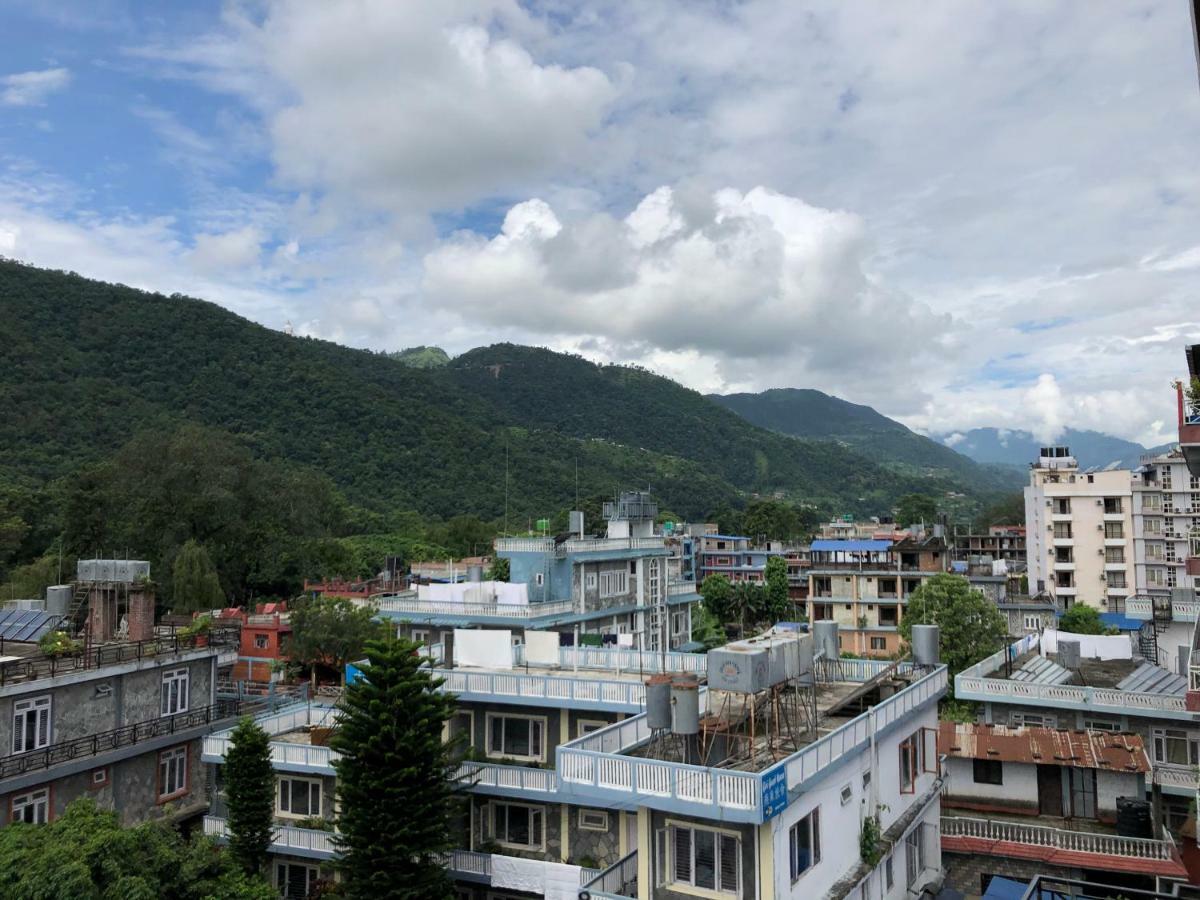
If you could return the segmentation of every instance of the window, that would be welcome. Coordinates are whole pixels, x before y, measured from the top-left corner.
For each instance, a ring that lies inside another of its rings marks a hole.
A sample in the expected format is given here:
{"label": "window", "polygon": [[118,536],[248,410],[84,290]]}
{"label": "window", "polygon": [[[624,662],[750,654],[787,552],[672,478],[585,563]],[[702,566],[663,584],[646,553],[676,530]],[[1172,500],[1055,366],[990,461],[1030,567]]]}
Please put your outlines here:
{"label": "window", "polygon": [[917,774],[920,769],[920,732],[911,735],[899,743],[899,757],[901,793],[914,793]]}
{"label": "window", "polygon": [[1105,563],[1125,563],[1124,547],[1105,547]]}
{"label": "window", "polygon": [[14,702],[13,739],[12,751],[14,754],[28,752],[46,747],[50,744],[50,732],[51,698],[46,696]]}
{"label": "window", "polygon": [[622,570],[599,572],[599,591],[601,599],[621,595],[628,593],[628,573]]}
{"label": "window", "polygon": [[740,840],[735,834],[705,828],[674,825],[669,828],[672,862],[670,882],[718,892],[736,894],[740,892]]}
{"label": "window", "polygon": [[1166,586],[1166,569],[1155,567],[1147,567],[1147,582],[1149,586],[1156,587],[1162,587]]}
{"label": "window", "polygon": [[23,794],[14,796],[11,802],[11,813],[10,822],[23,822],[31,824],[45,824],[49,817],[49,788],[43,788]]}
{"label": "window", "polygon": [[597,588],[597,576],[595,572],[590,572],[586,574],[585,581],[586,589],[593,590]]}
{"label": "window", "polygon": [[609,826],[608,812],[604,810],[588,809],[580,808],[578,818],[578,825],[581,830],[598,831],[607,831]]}
{"label": "window", "polygon": [[577,737],[581,737],[606,727],[609,723],[602,720],[581,719],[577,723]]}
{"label": "window", "polygon": [[90,786],[93,788],[103,787],[109,783],[109,770],[106,768],[100,768],[92,771],[91,774]]}
{"label": "window", "polygon": [[792,826],[789,832],[789,847],[791,879],[794,883],[805,873],[820,861],[819,807]]}
{"label": "window", "polygon": [[518,849],[533,850],[542,850],[544,846],[544,807],[503,802],[491,802],[491,834],[498,843]]}
{"label": "window", "polygon": [[1016,712],[1010,712],[1010,725],[1013,727],[1038,727],[1053,728],[1057,727],[1057,720],[1055,715],[1047,715]]}
{"label": "window", "polygon": [[1069,563],[1073,562],[1073,547],[1057,547],[1055,550],[1055,562],[1060,563]]}
{"label": "window", "polygon": [[189,693],[189,672],[187,668],[165,671],[162,677],[161,692],[160,715],[166,716],[188,711]]}
{"label": "window", "polygon": [[1146,542],[1146,555],[1148,561],[1163,561],[1165,558],[1165,546],[1162,542],[1152,541]]}
{"label": "window", "polygon": [[1002,764],[1001,760],[987,759],[973,759],[973,780],[977,784],[1003,785]]}
{"label": "window", "polygon": [[1053,524],[1053,535],[1055,539],[1068,539],[1072,538],[1072,528],[1070,522],[1058,522]]}
{"label": "window", "polygon": [[1113,571],[1106,573],[1107,583],[1109,587],[1118,588],[1127,588],[1126,573],[1122,571]]}
{"label": "window", "polygon": [[1025,631],[1031,632],[1040,630],[1041,624],[1041,616],[1037,614],[1024,614],[1024,627]]}
{"label": "window", "polygon": [[425,629],[413,629],[411,632],[411,641],[425,645],[428,645],[430,641],[430,631]]}
{"label": "window", "polygon": [[870,637],[870,650],[886,650],[886,639],[883,637]]}
{"label": "window", "polygon": [[917,881],[925,866],[924,859],[923,826],[919,825],[905,840],[906,850],[906,865],[907,887],[912,892],[917,886]]}
{"label": "window", "polygon": [[[1143,521],[1144,526],[1144,530],[1147,535],[1162,535],[1162,519],[1155,517],[1145,517]],[[1121,534],[1111,535],[1108,532],[1108,525],[1120,525],[1120,523],[1106,523],[1106,537],[1121,537]]]}
{"label": "window", "polygon": [[1183,730],[1175,729],[1152,729],[1152,735],[1154,762],[1170,765],[1193,766],[1200,764],[1200,742]]}
{"label": "window", "polygon": [[1053,513],[1057,515],[1070,514],[1071,510],[1071,503],[1069,498],[1061,498],[1053,500]]}
{"label": "window", "polygon": [[1085,730],[1095,731],[1118,732],[1121,730],[1120,723],[1116,722],[1094,719],[1084,719],[1083,726]]}
{"label": "window", "polygon": [[159,801],[163,801],[187,792],[187,747],[179,747],[163,751],[159,754],[158,761]]}
{"label": "window", "polygon": [[884,877],[885,887],[887,891],[891,891],[894,884],[894,868],[893,866],[894,854],[890,854],[884,861]]}
{"label": "window", "polygon": [[488,713],[487,718],[487,755],[496,758],[510,757],[519,759],[544,761],[545,757],[544,737],[546,726],[546,719],[537,717],[496,714]]}
{"label": "window", "polygon": [[321,816],[321,780],[290,777],[279,777],[276,813],[282,817],[301,818]]}
{"label": "window", "polygon": [[1104,512],[1106,515],[1111,514],[1118,514],[1123,511],[1122,498],[1117,497],[1104,498]]}
{"label": "window", "polygon": [[269,637],[265,634],[254,634],[254,645],[256,649],[267,649],[269,645]]}
{"label": "window", "polygon": [[535,576],[535,583],[538,587],[544,585],[544,573],[537,573]]}
{"label": "window", "polygon": [[[1104,526],[1105,539],[1120,539],[1124,537],[1123,526],[1123,522],[1106,522]],[[1146,519],[1148,532],[1149,530],[1149,523],[1156,520]]]}
{"label": "window", "polygon": [[672,635],[683,635],[688,634],[687,615],[686,611],[676,612],[671,614],[672,630]]}
{"label": "window", "polygon": [[1161,494],[1155,493],[1146,493],[1142,495],[1142,505],[1143,511],[1160,511],[1162,508],[1162,498]]}
{"label": "window", "polygon": [[313,892],[319,877],[319,867],[299,863],[285,862],[275,862],[275,885],[281,896],[290,900],[304,900]]}

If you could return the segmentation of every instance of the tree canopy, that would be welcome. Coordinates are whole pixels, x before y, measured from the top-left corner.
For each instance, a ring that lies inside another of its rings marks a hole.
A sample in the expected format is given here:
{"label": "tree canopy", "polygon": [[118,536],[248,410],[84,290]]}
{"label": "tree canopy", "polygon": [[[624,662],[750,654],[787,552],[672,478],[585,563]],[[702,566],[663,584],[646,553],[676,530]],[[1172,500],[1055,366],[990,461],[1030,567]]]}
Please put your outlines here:
{"label": "tree canopy", "polygon": [[15,823],[0,830],[0,896],[14,900],[43,900],[65,896],[77,900],[219,900],[275,900],[277,893],[264,879],[242,872],[228,855],[203,836],[186,843],[177,832],[157,822],[122,829],[114,812],[99,810],[89,797],[72,802],[62,814],[45,825]]}
{"label": "tree canopy", "polygon": [[261,872],[266,864],[274,832],[275,787],[276,781],[271,759],[270,739],[266,732],[249,717],[244,717],[233,730],[223,769],[226,802],[228,807],[229,851],[234,860],[249,874]]}
{"label": "tree canopy", "polygon": [[905,644],[911,644],[912,626],[916,624],[938,624],[941,661],[947,665],[950,677],[950,693],[953,694],[953,679],[956,674],[1002,648],[1007,636],[1007,624],[995,604],[986,598],[983,593],[973,589],[964,577],[939,573],[922,582],[921,586],[910,596],[899,625],[899,632]]}
{"label": "tree canopy", "polygon": [[437,691],[440,682],[423,666],[416,642],[392,640],[368,642],[362,678],[346,686],[338,726],[329,745],[342,756],[335,762],[340,809],[337,842],[342,855],[337,864],[346,878],[342,889],[349,900],[434,900],[453,896],[453,885],[439,857],[451,848],[450,823],[453,811],[452,762],[447,744],[442,741],[443,726],[455,709],[454,696]]}
{"label": "tree canopy", "polygon": [[1102,635],[1119,633],[1116,628],[1105,625],[1096,609],[1083,603],[1075,603],[1061,617],[1058,622],[1059,631],[1088,635]]}
{"label": "tree canopy", "polygon": [[935,498],[924,494],[912,493],[900,497],[896,510],[896,523],[903,527],[918,523],[933,523],[937,516],[937,502]]}
{"label": "tree canopy", "polygon": [[298,603],[291,616],[292,631],[290,653],[293,660],[311,668],[314,685],[317,666],[324,665],[336,668],[343,679],[345,664],[361,656],[367,642],[386,634],[386,627],[373,619],[376,611],[373,607],[358,605],[347,599],[324,597]]}
{"label": "tree canopy", "polygon": [[225,598],[216,569],[203,545],[190,538],[178,551],[172,569],[172,607],[174,612],[179,613],[216,609],[225,606]]}

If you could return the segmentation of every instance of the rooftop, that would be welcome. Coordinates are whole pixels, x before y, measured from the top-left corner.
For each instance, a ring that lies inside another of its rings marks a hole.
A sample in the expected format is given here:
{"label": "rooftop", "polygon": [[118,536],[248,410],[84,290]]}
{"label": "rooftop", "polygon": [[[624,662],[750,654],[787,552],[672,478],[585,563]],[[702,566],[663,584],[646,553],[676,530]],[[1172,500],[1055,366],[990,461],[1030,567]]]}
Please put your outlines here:
{"label": "rooftop", "polygon": [[991,759],[1007,762],[1056,764],[1070,767],[1148,773],[1151,767],[1140,736],[1133,734],[1027,727],[1014,728],[1001,725],[982,725],[942,721],[939,727],[938,751],[951,757],[967,759]]}

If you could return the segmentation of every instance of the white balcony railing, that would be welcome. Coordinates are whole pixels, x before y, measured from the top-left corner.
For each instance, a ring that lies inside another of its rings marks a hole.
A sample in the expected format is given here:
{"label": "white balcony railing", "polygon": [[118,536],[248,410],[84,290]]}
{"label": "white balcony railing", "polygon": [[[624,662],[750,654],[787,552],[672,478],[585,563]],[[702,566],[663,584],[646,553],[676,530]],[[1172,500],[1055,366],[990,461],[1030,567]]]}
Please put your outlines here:
{"label": "white balcony railing", "polygon": [[445,867],[454,872],[490,878],[491,874],[491,854],[476,851],[460,850],[454,850],[443,855],[442,862]]}
{"label": "white balcony railing", "polygon": [[[1172,620],[1182,622],[1195,622],[1200,611],[1200,603],[1194,600],[1178,601],[1164,597],[1159,602],[1169,602]],[[1149,597],[1128,597],[1125,602],[1125,612],[1128,617],[1143,620],[1148,620],[1152,618],[1154,600]]]}
{"label": "white balcony railing", "polygon": [[468,672],[460,670],[435,670],[434,674],[444,680],[443,690],[459,695],[464,699],[476,701],[558,701],[623,711],[633,711],[641,708],[644,702],[644,687],[641,682],[627,681],[588,680],[544,675],[486,672]]}
{"label": "white balcony railing", "polygon": [[495,542],[495,550],[499,553],[552,553],[559,557],[574,554],[592,552],[606,552],[630,550],[660,550],[665,548],[665,541],[661,536],[651,537],[607,538],[577,538],[565,540],[560,543],[549,537],[518,537],[498,538]]}
{"label": "white balcony railing", "polygon": [[707,674],[707,655],[694,653],[641,651],[625,648],[561,647],[559,653],[559,665],[564,669],[577,668],[595,670],[654,673],[664,671]]}
{"label": "white balcony railing", "polygon": [[941,821],[943,838],[969,838],[988,841],[1012,843],[1043,847],[1064,851],[1087,853],[1102,856],[1162,861],[1174,859],[1174,848],[1170,839],[1160,840],[1127,837],[1087,832],[1068,831],[1052,827],[988,819],[942,816]]}
{"label": "white balcony railing", "polygon": [[454,774],[452,779],[459,785],[467,789],[483,788],[501,789],[537,793],[552,793],[557,791],[559,784],[557,772],[552,769],[547,769],[470,761],[462,763]]}
{"label": "white balcony railing", "polygon": [[458,602],[422,600],[415,597],[392,597],[382,596],[370,602],[379,612],[400,615],[407,613],[436,616],[488,617],[509,619],[526,620],[555,615],[568,615],[575,612],[575,603],[571,600],[536,602],[525,604],[505,604],[490,602]]}
{"label": "white balcony railing", "polygon": [[[333,762],[341,755],[327,747],[273,740],[269,745],[273,764],[287,771],[304,771],[334,775]],[[319,706],[306,704],[272,715],[256,719],[256,723],[270,735],[279,735],[298,730],[308,726],[331,726],[334,722],[338,710],[332,706]],[[202,746],[202,760],[209,763],[223,763],[230,746],[232,730],[227,729],[205,737]]]}
{"label": "white balcony railing", "polygon": [[[321,858],[333,858],[337,852],[333,839],[333,832],[316,829],[308,829],[276,824],[274,828],[271,850],[277,853],[301,853]],[[213,816],[205,816],[203,821],[204,835],[222,840],[228,839],[228,821],[224,818]]]}
{"label": "white balcony railing", "polygon": [[1194,792],[1200,787],[1197,771],[1194,767],[1184,766],[1171,766],[1160,764],[1154,764],[1152,775],[1153,783],[1168,788],[1176,788]]}
{"label": "white balcony railing", "polygon": [[630,900],[637,897],[638,854],[636,849],[608,868],[599,872],[589,880],[582,883],[582,888],[595,900]]}

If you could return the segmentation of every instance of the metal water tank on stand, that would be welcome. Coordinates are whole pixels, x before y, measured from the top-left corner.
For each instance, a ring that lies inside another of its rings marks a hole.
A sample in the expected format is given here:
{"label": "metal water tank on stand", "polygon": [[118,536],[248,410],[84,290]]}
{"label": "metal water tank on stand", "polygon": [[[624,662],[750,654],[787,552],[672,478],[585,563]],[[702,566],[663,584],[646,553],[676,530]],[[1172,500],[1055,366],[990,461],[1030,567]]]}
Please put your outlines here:
{"label": "metal water tank on stand", "polygon": [[47,587],[45,606],[46,612],[55,615],[66,616],[69,611],[73,594],[73,586],[69,585],[56,585]]}
{"label": "metal water tank on stand", "polygon": [[699,684],[674,679],[671,684],[671,702],[674,709],[674,720],[673,733],[684,736],[696,736],[699,732]]}
{"label": "metal water tank on stand", "polygon": [[940,662],[940,655],[939,638],[940,630],[937,625],[917,624],[912,626],[911,633],[912,654],[914,663],[924,666],[936,667]]}
{"label": "metal water tank on stand", "polygon": [[672,725],[672,676],[668,674],[657,674],[647,679],[645,683],[645,691],[647,714],[647,723],[651,730],[669,730]]}

